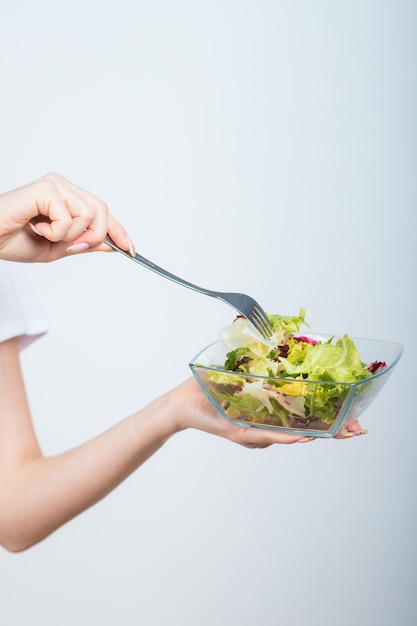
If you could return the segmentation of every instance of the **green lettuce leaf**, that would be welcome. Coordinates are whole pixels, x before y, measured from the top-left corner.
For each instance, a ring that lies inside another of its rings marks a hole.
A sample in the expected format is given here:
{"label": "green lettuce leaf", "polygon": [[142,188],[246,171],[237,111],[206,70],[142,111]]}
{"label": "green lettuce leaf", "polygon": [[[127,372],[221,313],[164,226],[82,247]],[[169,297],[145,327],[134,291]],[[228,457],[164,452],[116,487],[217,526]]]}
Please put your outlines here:
{"label": "green lettuce leaf", "polygon": [[288,375],[293,376],[298,376],[302,375],[307,378],[313,380],[325,380],[337,382],[355,382],[371,375],[369,371],[365,368],[361,360],[360,354],[353,341],[348,335],[345,335],[334,344],[330,341],[323,343],[318,343],[305,351],[305,355],[302,361],[292,362],[287,358],[282,358],[281,363]]}

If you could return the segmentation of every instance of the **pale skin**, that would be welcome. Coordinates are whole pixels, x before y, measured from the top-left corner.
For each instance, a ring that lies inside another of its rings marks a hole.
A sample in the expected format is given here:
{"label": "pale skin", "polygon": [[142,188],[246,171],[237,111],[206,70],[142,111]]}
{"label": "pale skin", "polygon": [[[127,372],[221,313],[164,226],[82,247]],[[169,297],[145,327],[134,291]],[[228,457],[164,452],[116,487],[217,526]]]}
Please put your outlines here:
{"label": "pale skin", "polygon": [[[310,442],[312,438],[234,425],[223,419],[207,399],[195,380],[191,378],[82,445],[55,456],[44,457],[35,434],[22,375],[17,337],[0,342],[0,544],[9,551],[16,552],[27,549],[45,538],[64,524],[103,498],[138,468],[172,436],[191,427],[250,448],[264,448],[274,444],[288,444]],[[123,249],[132,251],[132,245],[123,227],[110,217],[105,204],[57,175],[49,175],[45,192],[44,179],[0,197],[0,258],[28,262],[51,261],[74,253],[107,249],[102,242],[107,231]],[[356,421],[340,436],[344,438],[366,433]],[[49,219],[51,223],[41,225],[35,233],[27,224],[39,215]],[[82,204],[70,191],[83,198]],[[73,246],[84,245],[68,251]]]}
{"label": "pale skin", "polygon": [[133,253],[134,249],[125,229],[109,214],[107,205],[97,197],[57,174],[49,174],[32,183],[0,195],[0,258],[11,261],[26,262],[50,262],[75,253],[90,251],[110,251],[109,247],[102,242],[108,232],[113,240],[122,248]]}

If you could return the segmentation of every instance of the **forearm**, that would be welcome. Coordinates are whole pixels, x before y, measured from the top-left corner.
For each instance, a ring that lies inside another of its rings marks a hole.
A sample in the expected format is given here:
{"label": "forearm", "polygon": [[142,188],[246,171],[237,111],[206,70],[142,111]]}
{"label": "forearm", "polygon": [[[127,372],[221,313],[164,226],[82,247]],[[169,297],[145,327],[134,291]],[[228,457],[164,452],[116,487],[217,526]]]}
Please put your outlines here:
{"label": "forearm", "polygon": [[53,457],[43,457],[33,429],[19,363],[17,339],[0,342],[0,544],[12,551],[21,551],[42,540],[62,525],[104,497],[152,455],[173,434],[187,428],[193,428],[225,438],[250,448],[268,446],[276,443],[289,444],[303,438],[298,436],[237,426],[223,419],[202,392],[197,382],[191,378],[144,408],[83,445]]}
{"label": "forearm", "polygon": [[23,463],[6,477],[0,485],[0,531],[2,544],[11,551],[22,550],[40,541],[59,527],[103,498],[151,456],[176,431],[167,409],[165,396],[157,400],[141,411],[129,417],[83,445],[53,457],[37,457]]}

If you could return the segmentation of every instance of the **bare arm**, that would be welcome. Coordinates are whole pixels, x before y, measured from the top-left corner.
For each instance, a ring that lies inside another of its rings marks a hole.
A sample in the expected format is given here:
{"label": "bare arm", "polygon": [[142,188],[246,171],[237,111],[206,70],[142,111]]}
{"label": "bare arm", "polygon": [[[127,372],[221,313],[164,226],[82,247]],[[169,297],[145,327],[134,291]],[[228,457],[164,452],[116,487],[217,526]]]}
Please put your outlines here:
{"label": "bare arm", "polygon": [[10,550],[20,550],[42,539],[64,523],[103,497],[155,452],[171,434],[169,421],[164,419],[163,400],[157,400],[139,414],[129,417],[85,444],[59,455],[47,458],[42,455],[33,430],[20,369],[16,340],[10,340],[0,345],[0,542]]}
{"label": "bare arm", "polygon": [[207,400],[194,380],[190,379],[181,385],[83,445],[52,457],[43,456],[33,428],[20,367],[17,340],[11,339],[0,344],[0,544],[11,551],[21,551],[40,541],[62,525],[104,497],[160,448],[170,436],[186,428],[196,428],[225,438],[248,447],[265,447],[274,443],[293,443],[302,437],[239,427],[230,424],[219,415]]}

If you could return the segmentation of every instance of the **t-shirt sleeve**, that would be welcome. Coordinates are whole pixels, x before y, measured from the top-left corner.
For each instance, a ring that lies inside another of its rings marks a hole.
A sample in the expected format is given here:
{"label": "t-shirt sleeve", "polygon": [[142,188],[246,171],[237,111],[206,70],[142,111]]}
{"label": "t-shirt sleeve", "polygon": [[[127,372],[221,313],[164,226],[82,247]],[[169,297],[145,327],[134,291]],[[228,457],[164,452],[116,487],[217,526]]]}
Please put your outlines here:
{"label": "t-shirt sleeve", "polygon": [[0,342],[15,337],[19,337],[19,345],[21,350],[47,331],[47,324],[22,267],[20,264],[1,260],[0,265]]}

